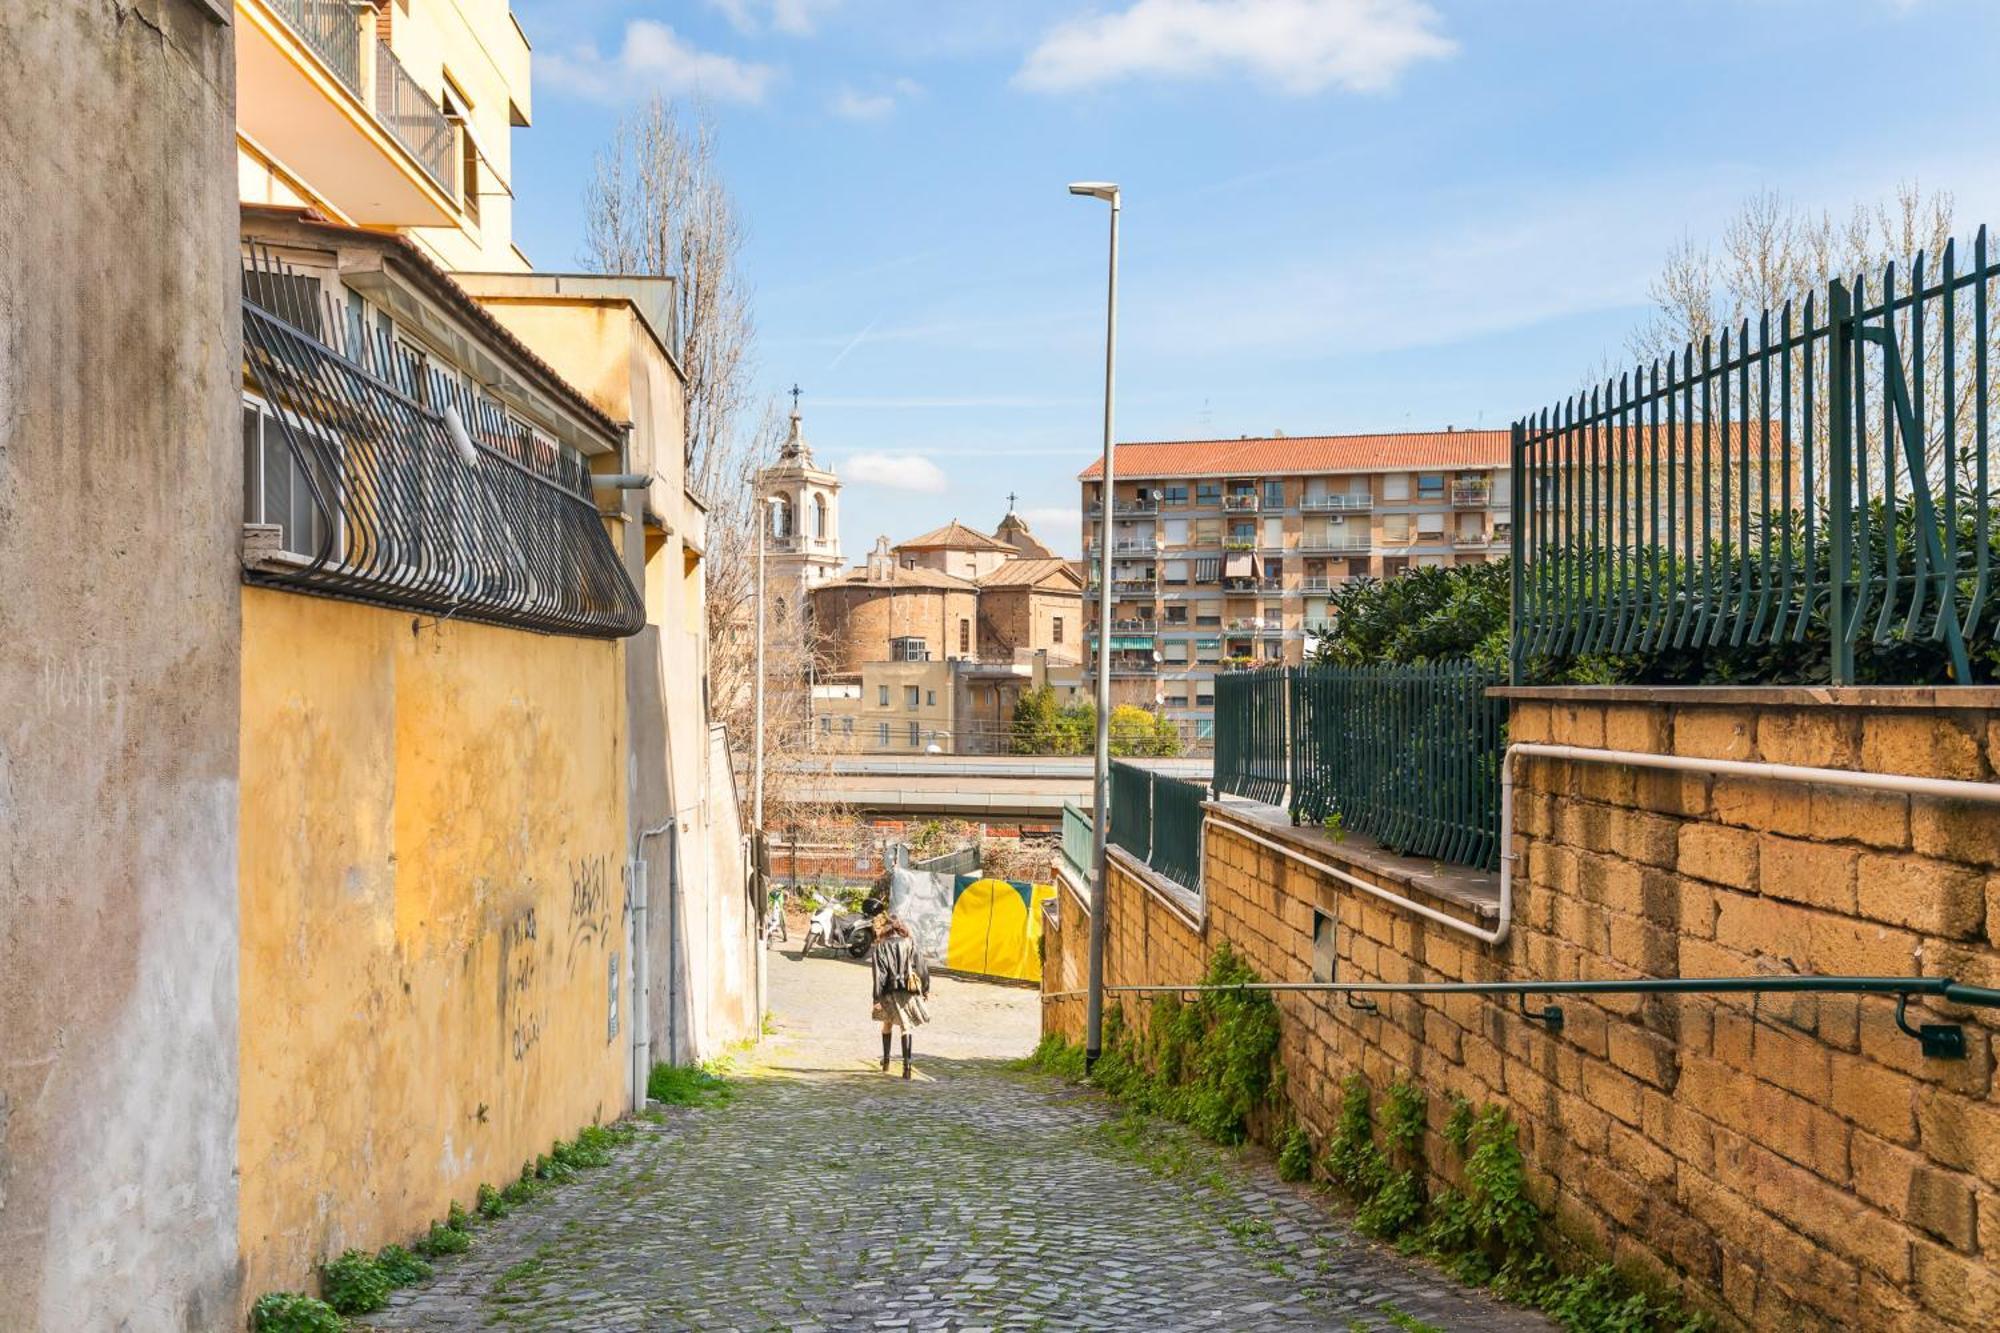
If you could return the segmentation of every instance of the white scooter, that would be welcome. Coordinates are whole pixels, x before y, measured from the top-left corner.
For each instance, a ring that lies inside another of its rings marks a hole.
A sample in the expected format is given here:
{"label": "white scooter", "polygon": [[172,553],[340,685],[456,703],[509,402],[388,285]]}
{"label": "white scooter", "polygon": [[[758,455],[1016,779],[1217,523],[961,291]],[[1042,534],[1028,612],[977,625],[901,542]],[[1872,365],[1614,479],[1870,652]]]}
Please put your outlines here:
{"label": "white scooter", "polygon": [[811,914],[801,945],[800,958],[807,957],[815,943],[831,949],[843,949],[851,958],[860,959],[867,956],[875,941],[875,917],[883,907],[876,898],[864,904],[864,914],[837,912],[835,903],[817,891],[809,891],[808,898]]}

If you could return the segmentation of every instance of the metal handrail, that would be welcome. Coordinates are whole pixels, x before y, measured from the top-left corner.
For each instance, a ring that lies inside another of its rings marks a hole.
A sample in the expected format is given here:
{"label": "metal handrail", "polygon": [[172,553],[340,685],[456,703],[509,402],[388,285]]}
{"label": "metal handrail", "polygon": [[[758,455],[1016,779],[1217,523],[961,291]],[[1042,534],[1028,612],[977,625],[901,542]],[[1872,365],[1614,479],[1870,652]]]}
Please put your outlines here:
{"label": "metal handrail", "polygon": [[440,108],[402,64],[386,43],[377,43],[375,113],[394,139],[403,146],[440,188],[449,193],[452,188],[452,156],[455,140],[453,127]]}
{"label": "metal handrail", "polygon": [[[1898,1002],[1896,1018],[1899,1029],[1919,1041],[1925,1057],[1962,1060],[1967,1052],[1961,1024],[1925,1024],[1912,1028],[1905,1017],[1908,1000],[1919,997],[1978,1007],[2000,1008],[2000,989],[1964,984],[1947,977],[1884,977],[1791,975],[1779,976],[1492,982],[1272,982],[1105,985],[1104,993],[1177,994],[1216,992],[1257,993],[1336,993],[1350,996],[1380,994],[1457,994],[1529,996],[1571,994],[1771,994],[1800,993],[1896,996]],[[1532,1012],[1522,1003],[1520,1014],[1554,1031],[1563,1028],[1564,1016],[1560,1006],[1548,1005]],[[1043,992],[1043,1001],[1082,998],[1087,991]],[[1352,1005],[1372,1013],[1378,1008],[1370,1001]]]}
{"label": "metal handrail", "polygon": [[269,7],[325,65],[338,81],[357,97],[362,95],[360,18],[351,0],[267,0]]}

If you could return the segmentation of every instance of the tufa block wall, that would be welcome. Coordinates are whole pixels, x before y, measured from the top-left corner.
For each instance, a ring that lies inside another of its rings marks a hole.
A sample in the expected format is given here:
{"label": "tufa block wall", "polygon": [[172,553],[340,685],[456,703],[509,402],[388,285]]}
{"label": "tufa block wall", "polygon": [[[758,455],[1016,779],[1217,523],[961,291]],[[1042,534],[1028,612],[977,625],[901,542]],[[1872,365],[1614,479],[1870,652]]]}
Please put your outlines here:
{"label": "tufa block wall", "polygon": [[[1571,1242],[1658,1275],[1732,1329],[1984,1329],[2000,1326],[2000,1109],[1993,1096],[1995,1012],[1913,1002],[1910,1022],[1963,1022],[1969,1051],[1965,1061],[1928,1060],[1896,1026],[1893,1000],[1850,997],[1558,997],[1567,1022],[1550,1034],[1501,1001],[1455,996],[1381,996],[1379,1017],[1348,1008],[1338,996],[1280,995],[1287,1097],[1318,1144],[1333,1127],[1342,1079],[1357,1069],[1377,1088],[1409,1075],[1432,1096],[1433,1163],[1453,1159],[1436,1139],[1449,1094],[1505,1105],[1518,1121],[1536,1198]],[[1357,891],[1232,833],[1233,818],[1218,806],[1205,849],[1206,928],[1194,931],[1126,869],[1111,875],[1107,979],[1117,982],[1194,980],[1209,949],[1226,938],[1271,980],[1310,978],[1314,908],[1337,920],[1337,979],[1399,981],[1737,976],[1770,973],[1945,975],[1973,984],[2000,985],[2000,808],[1842,789],[1523,758],[1517,768],[1515,930],[1498,951]],[[1990,780],[2000,768],[2000,712],[1888,706],[1598,703],[1579,698],[1515,703],[1512,740]],[[1365,847],[1256,821],[1256,829],[1441,909],[1455,906]],[[1076,897],[1065,896],[1048,975],[1081,988],[1088,922]],[[1045,1004],[1051,1029],[1081,1034],[1082,1003]]]}

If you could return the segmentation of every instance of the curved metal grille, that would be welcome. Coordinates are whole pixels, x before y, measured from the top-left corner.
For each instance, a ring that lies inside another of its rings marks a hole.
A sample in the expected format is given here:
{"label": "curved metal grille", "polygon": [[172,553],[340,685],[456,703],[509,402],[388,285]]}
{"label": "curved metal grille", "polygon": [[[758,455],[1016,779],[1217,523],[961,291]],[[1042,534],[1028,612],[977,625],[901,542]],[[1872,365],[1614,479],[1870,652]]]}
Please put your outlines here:
{"label": "curved metal grille", "polygon": [[[458,618],[568,635],[608,638],[634,634],[645,625],[644,603],[621,564],[591,497],[589,471],[582,458],[509,418],[505,411],[394,344],[384,330],[371,335],[358,320],[341,319],[319,301],[319,284],[252,255],[246,257],[243,305],[246,388],[265,398],[293,465],[291,488],[310,506],[310,518],[285,535],[290,548],[246,563],[245,580]],[[458,416],[470,448],[455,445],[447,414]]]}

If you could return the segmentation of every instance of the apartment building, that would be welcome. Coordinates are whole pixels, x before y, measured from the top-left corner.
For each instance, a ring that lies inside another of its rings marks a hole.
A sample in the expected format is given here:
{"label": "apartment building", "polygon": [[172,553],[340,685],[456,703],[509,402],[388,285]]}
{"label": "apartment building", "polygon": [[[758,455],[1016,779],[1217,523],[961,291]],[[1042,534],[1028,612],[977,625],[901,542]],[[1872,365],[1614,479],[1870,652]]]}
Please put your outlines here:
{"label": "apartment building", "polygon": [[1085,602],[1092,666],[1098,660],[1096,559],[1101,543],[1110,542],[1112,633],[1106,654],[1114,701],[1158,709],[1187,726],[1198,742],[1212,735],[1214,678],[1228,670],[1302,661],[1329,614],[1328,593],[1357,577],[1392,578],[1415,568],[1482,562],[1506,550],[1511,537],[1510,436],[1505,430],[1437,432],[1133,443],[1118,444],[1108,515],[1097,461],[1080,473],[1086,558],[1092,575]]}

